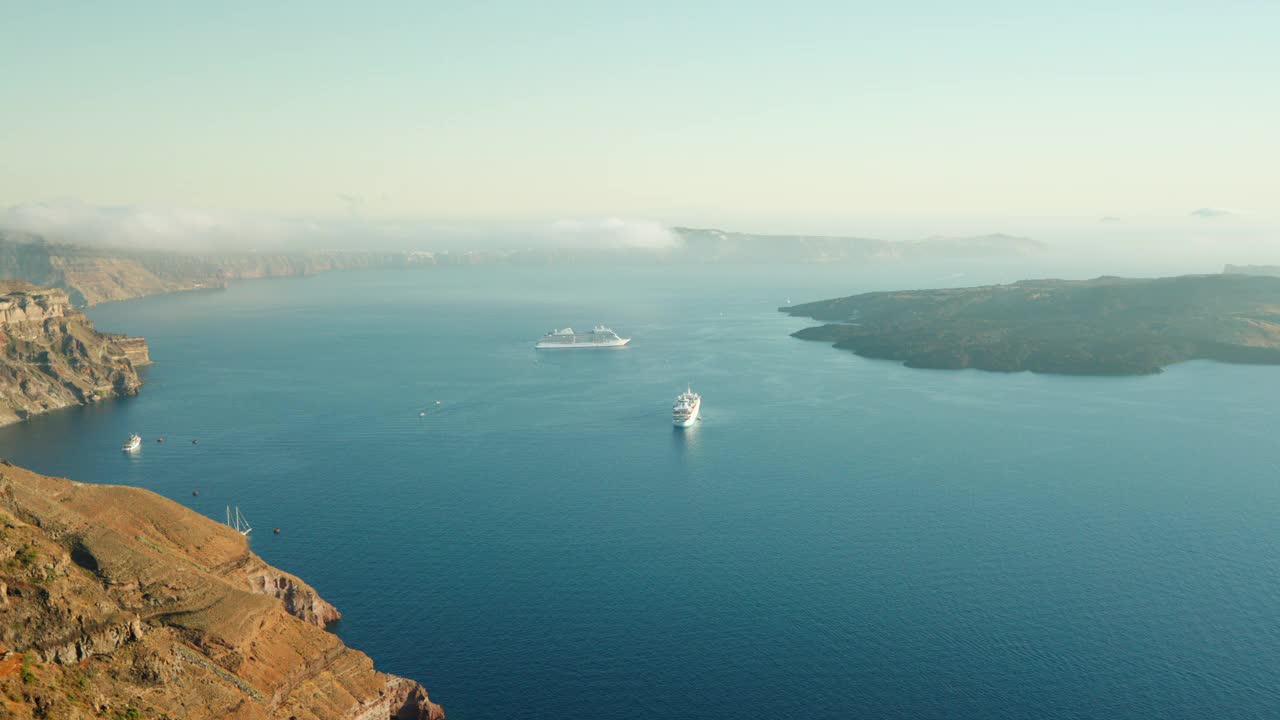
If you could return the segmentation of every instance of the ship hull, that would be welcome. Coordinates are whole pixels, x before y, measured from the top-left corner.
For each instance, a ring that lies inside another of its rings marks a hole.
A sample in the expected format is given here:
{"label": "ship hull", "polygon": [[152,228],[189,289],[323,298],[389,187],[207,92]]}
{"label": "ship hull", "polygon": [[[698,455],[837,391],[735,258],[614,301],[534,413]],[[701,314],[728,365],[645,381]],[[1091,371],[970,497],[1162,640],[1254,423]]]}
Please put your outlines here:
{"label": "ship hull", "polygon": [[613,348],[623,347],[630,342],[630,338],[626,338],[615,341],[611,341],[599,343],[544,343],[540,342],[534,345],[535,349],[544,350],[557,349],[590,349]]}

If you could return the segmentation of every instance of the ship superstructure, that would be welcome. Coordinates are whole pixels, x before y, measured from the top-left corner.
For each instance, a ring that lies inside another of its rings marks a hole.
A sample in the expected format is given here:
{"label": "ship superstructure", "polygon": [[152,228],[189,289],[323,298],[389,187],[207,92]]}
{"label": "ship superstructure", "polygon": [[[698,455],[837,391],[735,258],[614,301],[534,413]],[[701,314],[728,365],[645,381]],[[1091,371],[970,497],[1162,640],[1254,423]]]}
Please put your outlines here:
{"label": "ship superstructure", "polygon": [[690,427],[697,421],[700,415],[701,398],[700,394],[694,392],[689,387],[677,397],[673,406],[673,424],[678,427]]}
{"label": "ship superstructure", "polygon": [[622,338],[613,330],[602,325],[597,325],[593,330],[587,333],[577,333],[572,328],[556,329],[543,336],[535,345],[535,349],[576,349],[621,347],[630,342],[630,338]]}

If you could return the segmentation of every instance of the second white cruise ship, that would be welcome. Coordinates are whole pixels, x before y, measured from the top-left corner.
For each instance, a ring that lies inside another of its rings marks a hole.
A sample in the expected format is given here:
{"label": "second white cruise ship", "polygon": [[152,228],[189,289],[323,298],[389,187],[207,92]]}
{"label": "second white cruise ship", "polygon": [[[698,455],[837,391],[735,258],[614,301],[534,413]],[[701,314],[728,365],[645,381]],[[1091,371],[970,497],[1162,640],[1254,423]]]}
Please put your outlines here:
{"label": "second white cruise ship", "polygon": [[691,427],[699,418],[700,412],[701,396],[688,388],[676,398],[673,408],[673,424],[678,427]]}
{"label": "second white cruise ship", "polygon": [[556,329],[543,336],[535,345],[535,349],[573,349],[622,347],[630,342],[630,338],[623,338],[611,329],[598,324],[590,333],[575,333],[572,328]]}

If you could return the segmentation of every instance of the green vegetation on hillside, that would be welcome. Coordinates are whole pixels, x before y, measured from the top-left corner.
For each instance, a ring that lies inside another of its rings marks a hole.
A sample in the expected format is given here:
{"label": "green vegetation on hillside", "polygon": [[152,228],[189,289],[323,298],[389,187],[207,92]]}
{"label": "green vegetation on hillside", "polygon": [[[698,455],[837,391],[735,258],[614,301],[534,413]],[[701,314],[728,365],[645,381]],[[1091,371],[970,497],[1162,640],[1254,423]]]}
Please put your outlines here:
{"label": "green vegetation on hillside", "polygon": [[898,360],[910,367],[1112,375],[1156,373],[1170,364],[1197,358],[1239,363],[1280,364],[1280,278],[1237,275],[1208,275],[1153,279],[1100,278],[1087,281],[1029,280],[1008,285],[968,288],[871,293],[781,308],[791,315],[809,317],[830,323],[798,331],[796,338],[825,341],[867,357]]}

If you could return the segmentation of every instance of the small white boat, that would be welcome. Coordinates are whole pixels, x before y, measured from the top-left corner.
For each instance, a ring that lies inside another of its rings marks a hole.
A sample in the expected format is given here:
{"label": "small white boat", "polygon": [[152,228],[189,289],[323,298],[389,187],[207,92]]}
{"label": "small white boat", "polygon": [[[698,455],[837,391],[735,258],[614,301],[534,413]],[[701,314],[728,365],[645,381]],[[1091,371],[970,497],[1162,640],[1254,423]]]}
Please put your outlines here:
{"label": "small white boat", "polygon": [[689,428],[698,420],[700,413],[701,396],[690,389],[689,387],[677,397],[673,407],[673,424],[678,427]]}
{"label": "small white boat", "polygon": [[132,434],[123,444],[121,449],[125,452],[130,452],[138,450],[142,443],[142,439],[140,435],[136,434]]}

